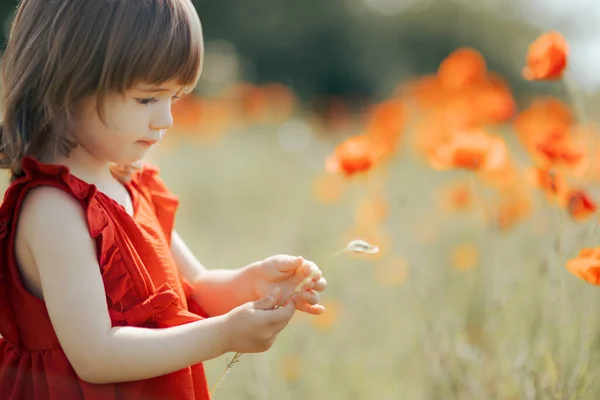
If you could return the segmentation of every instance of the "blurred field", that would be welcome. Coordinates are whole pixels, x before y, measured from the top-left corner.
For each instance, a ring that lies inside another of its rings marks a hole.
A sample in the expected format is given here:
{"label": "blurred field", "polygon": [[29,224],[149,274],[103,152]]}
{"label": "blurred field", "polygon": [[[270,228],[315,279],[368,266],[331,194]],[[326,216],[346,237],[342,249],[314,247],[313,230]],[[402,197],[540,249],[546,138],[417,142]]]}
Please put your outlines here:
{"label": "blurred field", "polygon": [[[404,131],[397,156],[367,174],[345,179],[324,173],[324,161],[345,134],[358,134],[363,128],[359,118],[341,126],[341,131],[323,135],[323,127],[301,111],[281,121],[239,122],[207,140],[202,130],[172,133],[163,150],[159,148],[151,158],[162,167],[164,179],[182,200],[177,228],[207,268],[234,268],[276,253],[300,254],[319,263],[330,285],[321,298],[329,312],[317,318],[298,314],[269,353],[243,356],[218,389],[215,399],[483,399],[596,399],[600,395],[598,337],[598,289],[571,275],[565,268],[566,259],[575,257],[580,248],[598,243],[592,239],[597,220],[575,223],[560,208],[549,206],[543,193],[530,190],[533,207],[530,214],[507,230],[485,221],[486,209],[496,196],[466,171],[441,172],[433,170],[410,149],[412,130]],[[383,249],[378,257],[329,256],[353,238],[364,238]],[[509,127],[498,130],[525,171],[528,160]],[[207,363],[208,378],[212,385],[231,355]],[[452,189],[465,188],[470,199],[462,210],[453,209]],[[557,250],[558,233],[562,232],[561,250]]]}

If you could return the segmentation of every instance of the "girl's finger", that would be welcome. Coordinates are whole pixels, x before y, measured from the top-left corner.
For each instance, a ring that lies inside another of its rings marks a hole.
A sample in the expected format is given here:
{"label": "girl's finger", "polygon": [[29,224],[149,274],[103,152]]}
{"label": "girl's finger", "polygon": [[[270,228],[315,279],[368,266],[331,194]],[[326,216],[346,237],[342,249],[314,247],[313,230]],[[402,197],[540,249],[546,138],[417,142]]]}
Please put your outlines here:
{"label": "girl's finger", "polygon": [[301,296],[301,300],[307,303],[312,306],[313,305],[315,305],[319,303],[320,299],[319,295],[313,290],[310,290],[303,292]]}
{"label": "girl's finger", "polygon": [[325,278],[323,277],[321,277],[321,278],[317,280],[312,288],[313,290],[318,291],[323,291],[325,290],[327,286],[327,282]]}

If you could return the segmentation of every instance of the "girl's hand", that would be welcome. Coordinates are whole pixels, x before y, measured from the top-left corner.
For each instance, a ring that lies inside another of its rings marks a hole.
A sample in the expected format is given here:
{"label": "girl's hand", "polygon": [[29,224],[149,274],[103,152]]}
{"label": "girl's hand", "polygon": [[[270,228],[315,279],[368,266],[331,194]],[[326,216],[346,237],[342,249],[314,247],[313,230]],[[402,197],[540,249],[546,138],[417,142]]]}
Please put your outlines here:
{"label": "girl's hand", "polygon": [[225,315],[226,320],[227,350],[242,353],[257,353],[267,351],[273,345],[279,332],[285,328],[294,314],[295,308],[292,301],[282,304],[281,290],[277,288],[269,295],[256,301],[244,304],[234,309]]}
{"label": "girl's hand", "polygon": [[255,264],[250,268],[253,268],[254,285],[257,298],[262,298],[269,294],[277,287],[281,288],[282,294],[282,299],[286,300],[291,297],[297,310],[311,314],[318,315],[324,312],[325,308],[319,304],[320,299],[318,293],[326,289],[327,283],[320,270],[315,263],[302,258],[288,255],[275,255]]}

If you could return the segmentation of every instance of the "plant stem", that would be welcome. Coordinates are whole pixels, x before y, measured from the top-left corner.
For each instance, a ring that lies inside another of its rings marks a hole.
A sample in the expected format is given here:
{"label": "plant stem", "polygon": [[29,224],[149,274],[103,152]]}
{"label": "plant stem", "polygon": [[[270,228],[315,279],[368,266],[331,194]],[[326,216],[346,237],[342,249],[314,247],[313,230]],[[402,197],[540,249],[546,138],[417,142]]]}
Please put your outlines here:
{"label": "plant stem", "polygon": [[238,363],[242,353],[237,352],[228,363],[218,378],[210,392],[211,397],[213,396],[216,390],[224,379],[230,369],[237,363]]}

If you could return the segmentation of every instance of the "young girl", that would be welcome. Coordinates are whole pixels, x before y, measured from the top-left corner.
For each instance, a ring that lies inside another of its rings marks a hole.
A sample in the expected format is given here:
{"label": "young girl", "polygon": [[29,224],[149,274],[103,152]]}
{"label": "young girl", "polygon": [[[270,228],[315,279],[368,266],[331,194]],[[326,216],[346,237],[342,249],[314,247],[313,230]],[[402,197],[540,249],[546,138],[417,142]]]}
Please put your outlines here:
{"label": "young girl", "polygon": [[[190,0],[21,0],[2,62],[3,122],[1,137],[1,163],[11,171],[11,182],[0,209],[0,361],[0,399],[129,399],[209,399],[202,362],[229,352],[266,352],[297,310],[319,315],[324,311],[317,294],[327,285],[316,265],[299,257],[276,255],[238,270],[205,270],[173,228],[178,201],[150,165],[135,166],[149,148],[157,144],[172,123],[171,104],[194,87],[200,75],[203,47],[200,21]],[[295,286],[312,276],[297,294]]]}

